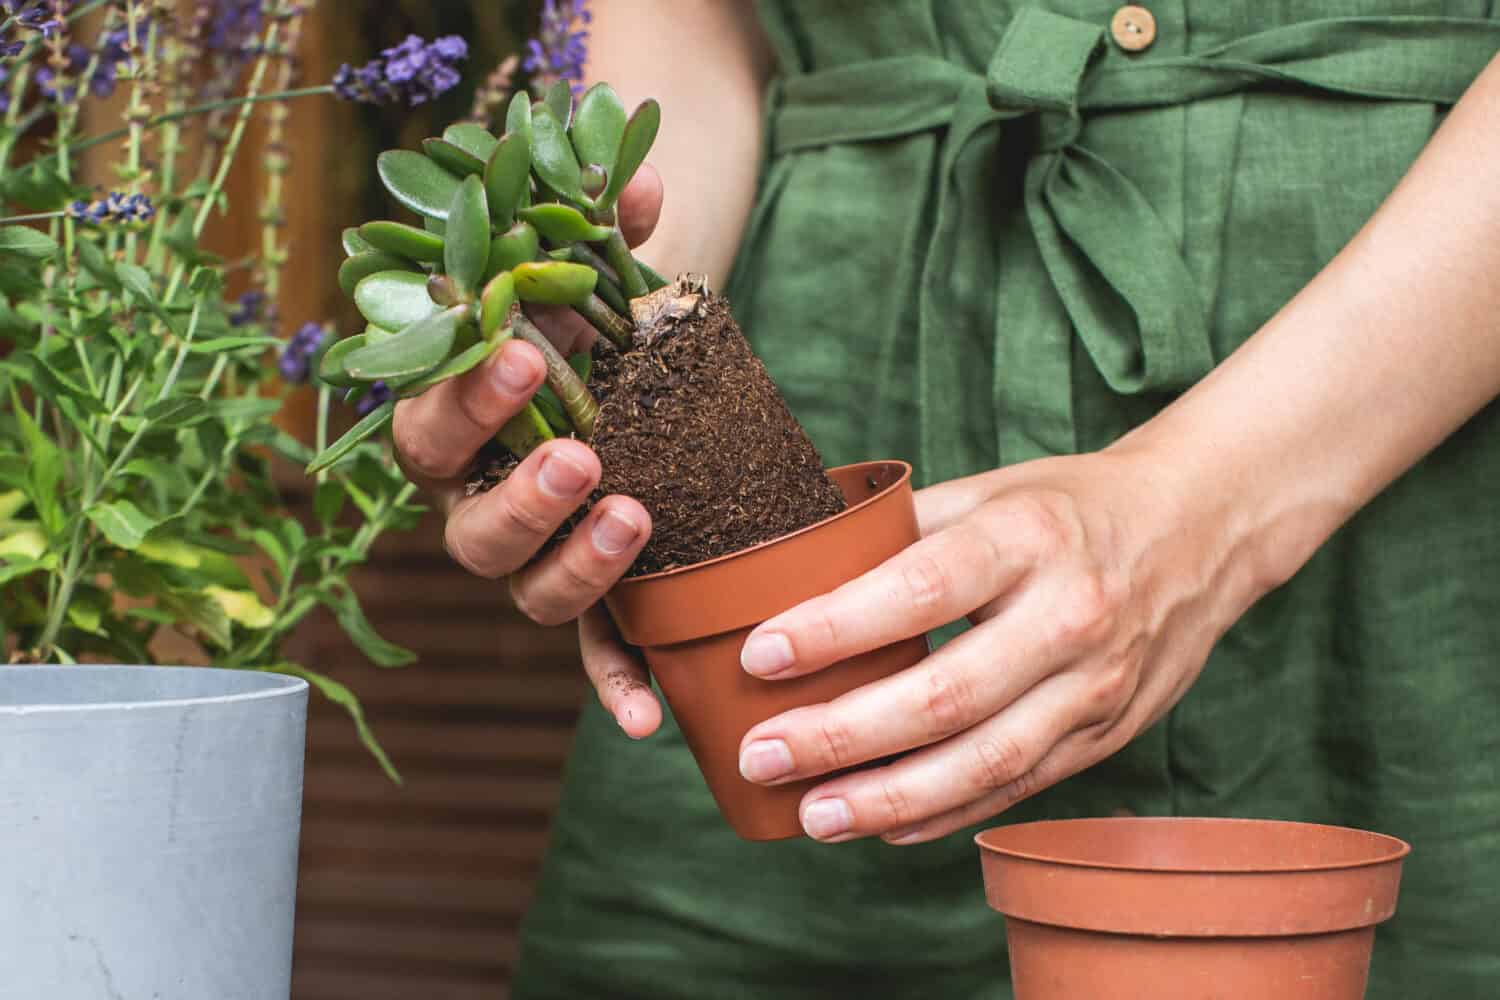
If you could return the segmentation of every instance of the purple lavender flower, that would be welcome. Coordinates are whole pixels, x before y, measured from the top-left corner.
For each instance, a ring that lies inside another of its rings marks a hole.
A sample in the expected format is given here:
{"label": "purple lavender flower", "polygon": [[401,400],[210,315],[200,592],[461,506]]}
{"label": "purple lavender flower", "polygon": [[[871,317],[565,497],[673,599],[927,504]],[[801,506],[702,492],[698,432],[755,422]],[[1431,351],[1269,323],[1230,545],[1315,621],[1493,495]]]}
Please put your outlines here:
{"label": "purple lavender flower", "polygon": [[573,29],[575,23],[588,24],[593,19],[586,0],[545,0],[538,37],[528,42],[523,69],[532,75],[535,82],[544,86],[560,80],[569,80],[575,93],[580,90],[587,53],[588,31]]}
{"label": "purple lavender flower", "polygon": [[390,400],[392,395],[391,390],[383,380],[372,383],[367,393],[359,399],[355,405],[356,413],[362,417],[368,414]]}
{"label": "purple lavender flower", "polygon": [[260,321],[263,315],[266,303],[266,296],[264,292],[258,289],[251,289],[240,296],[228,318],[231,327],[243,327]]}
{"label": "purple lavender flower", "polygon": [[[22,27],[42,33],[44,37],[49,37],[63,26],[63,21],[54,15],[54,5],[45,0],[27,3],[22,0],[0,0],[0,9]],[[64,13],[70,5],[69,0],[60,4],[61,9],[57,13]]]}
{"label": "purple lavender flower", "polygon": [[127,195],[121,192],[110,192],[104,198],[89,202],[79,200],[72,203],[66,210],[66,214],[73,219],[97,224],[114,223],[147,222],[154,218],[156,211],[149,197],[143,194]]}
{"label": "purple lavender flower", "polygon": [[308,322],[296,331],[282,350],[278,363],[278,369],[283,379],[289,383],[300,384],[307,382],[311,374],[311,362],[322,347],[328,331],[321,323]]}
{"label": "purple lavender flower", "polygon": [[455,65],[468,57],[468,45],[460,36],[446,36],[427,43],[413,34],[396,46],[383,50],[379,57],[358,68],[346,64],[340,67],[333,81],[334,92],[339,98],[349,101],[374,104],[405,103],[414,107],[435,98],[459,84],[461,77]]}
{"label": "purple lavender flower", "polygon": [[264,23],[263,0],[198,0],[200,11],[200,23],[205,24],[203,46],[210,51],[229,54],[240,54],[249,41],[257,37]]}
{"label": "purple lavender flower", "polygon": [[9,42],[0,42],[0,58],[11,58],[20,54],[24,46],[24,42],[18,40],[14,40]]}

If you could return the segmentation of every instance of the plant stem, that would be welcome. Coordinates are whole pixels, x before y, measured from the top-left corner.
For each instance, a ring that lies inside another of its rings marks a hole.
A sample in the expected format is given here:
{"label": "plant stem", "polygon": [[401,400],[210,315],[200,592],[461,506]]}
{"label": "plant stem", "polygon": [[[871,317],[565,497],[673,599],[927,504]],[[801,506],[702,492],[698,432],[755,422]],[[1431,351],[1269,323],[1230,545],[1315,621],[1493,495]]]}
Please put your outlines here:
{"label": "plant stem", "polygon": [[61,218],[66,214],[63,210],[0,218],[0,225],[5,225],[48,220]]}
{"label": "plant stem", "polygon": [[573,307],[576,312],[590,323],[598,331],[607,338],[621,351],[629,350],[633,344],[634,326],[618,314],[595,293],[582,303]]}
{"label": "plant stem", "polygon": [[621,289],[630,300],[647,294],[648,290],[645,280],[617,224],[612,230],[605,246],[606,259],[619,275]]}
{"label": "plant stem", "polygon": [[599,406],[583,381],[552,343],[517,306],[512,311],[511,324],[514,335],[539,349],[545,361],[548,385],[557,397],[578,435],[585,440],[591,438],[599,412]]}
{"label": "plant stem", "polygon": [[[200,104],[155,116],[142,123],[142,129],[153,129],[161,125],[218,110],[310,96],[333,94],[332,85],[320,85],[287,91],[264,94],[252,94]],[[128,135],[131,130],[128,126],[82,140],[72,145],[73,151],[80,151]]]}

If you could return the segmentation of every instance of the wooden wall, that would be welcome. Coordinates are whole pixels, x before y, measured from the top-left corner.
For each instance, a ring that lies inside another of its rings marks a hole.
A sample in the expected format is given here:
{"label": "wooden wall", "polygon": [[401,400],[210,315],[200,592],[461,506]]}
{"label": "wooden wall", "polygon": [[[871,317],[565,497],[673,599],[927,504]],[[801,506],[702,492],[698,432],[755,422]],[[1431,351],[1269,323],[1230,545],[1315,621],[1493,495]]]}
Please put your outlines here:
{"label": "wooden wall", "polygon": [[[310,722],[295,963],[294,1000],[502,1000],[516,951],[515,930],[532,891],[578,706],[585,690],[570,630],[540,630],[521,620],[508,605],[503,584],[475,580],[456,568],[442,551],[440,520],[433,515],[415,534],[387,539],[356,584],[371,619],[386,636],[419,652],[420,662],[400,670],[378,670],[363,659],[329,620],[312,621],[290,654],[356,690],[379,737],[404,775],[405,787],[393,786],[357,742],[346,715],[314,699]],[[316,98],[296,104],[287,140],[292,162],[284,237],[293,252],[280,305],[284,333],[309,320],[337,318],[348,333],[357,322],[334,283],[342,227],[382,214],[386,201],[375,185],[374,153],[392,144],[413,144],[468,108],[467,88],[442,106],[412,112],[359,109]],[[483,75],[526,17],[525,4],[368,0],[323,0],[307,23],[302,76],[306,83],[328,80],[340,61],[359,62],[407,34],[463,33],[475,51],[469,83]],[[216,225],[212,242],[223,249],[254,245],[261,134],[255,132],[230,187],[236,211]],[[312,410],[304,397],[289,422],[305,430]],[[303,483],[294,471],[284,478],[294,494]]]}

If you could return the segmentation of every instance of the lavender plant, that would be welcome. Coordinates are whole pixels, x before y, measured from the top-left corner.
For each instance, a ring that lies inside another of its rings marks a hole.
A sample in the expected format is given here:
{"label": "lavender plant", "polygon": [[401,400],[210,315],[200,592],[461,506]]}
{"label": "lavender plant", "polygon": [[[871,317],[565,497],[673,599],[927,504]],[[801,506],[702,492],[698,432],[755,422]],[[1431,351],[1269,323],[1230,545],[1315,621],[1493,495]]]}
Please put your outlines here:
{"label": "lavender plant", "polygon": [[600,408],[588,389],[589,355],[564,359],[522,309],[524,303],[571,307],[621,352],[632,348],[635,330],[629,302],[666,283],[631,254],[617,222],[616,203],[653,144],[661,118],[658,104],[647,100],[629,116],[608,84],[595,85],[574,103],[571,77],[558,77],[539,102],[523,91],[512,98],[500,137],[469,121],[422,142],[423,152],[392,150],[380,155],[377,170],[390,195],[420,216],[421,226],[378,220],[345,232],[340,282],[370,324],[364,332],[337,342],[321,359],[318,379],[362,397],[380,383],[392,395],[311,464],[312,473],[332,466],[391,420],[396,398],[415,395],[478,366],[512,336],[535,345],[547,362],[546,387],[499,435],[499,441],[519,458],[559,433],[589,439]]}
{"label": "lavender plant", "polygon": [[[370,440],[343,448],[317,475],[311,527],[294,518],[271,476],[273,455],[305,465],[314,453],[272,422],[292,386],[303,383],[337,350],[324,324],[307,323],[287,342],[276,336],[276,302],[287,254],[279,233],[287,161],[281,137],[290,99],[325,94],[355,101],[421,103],[454,86],[467,48],[461,39],[408,40],[325,84],[295,89],[293,57],[308,0],[200,0],[185,13],[168,0],[0,0],[0,274],[0,631],[12,661],[68,663],[84,659],[151,664],[164,630],[188,638],[217,666],[298,674],[348,710],[370,749],[394,777],[348,688],[285,657],[285,639],[315,608],[329,608],[357,647],[379,666],[403,666],[414,657],[376,634],[362,611],[349,578],[384,532],[409,528],[421,512],[382,444]],[[231,260],[218,258],[200,243],[210,216],[225,208],[225,183],[252,119],[267,115],[272,151],[262,176],[260,252]],[[129,91],[124,127],[93,136],[78,132],[84,104],[119,87]],[[324,382],[317,387],[317,447],[324,449],[342,393]],[[84,151],[118,141],[105,173],[85,171]],[[372,378],[353,401],[374,415],[390,412]],[[108,190],[94,190],[85,178],[106,176]]]}

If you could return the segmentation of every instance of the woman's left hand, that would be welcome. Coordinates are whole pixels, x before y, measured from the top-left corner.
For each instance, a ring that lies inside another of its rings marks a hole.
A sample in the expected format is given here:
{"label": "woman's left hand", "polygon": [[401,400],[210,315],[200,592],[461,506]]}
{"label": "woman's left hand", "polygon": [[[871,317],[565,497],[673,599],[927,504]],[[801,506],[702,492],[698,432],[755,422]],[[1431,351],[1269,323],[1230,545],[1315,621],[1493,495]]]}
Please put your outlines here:
{"label": "woman's left hand", "polygon": [[770,679],[792,678],[967,616],[976,626],[909,669],[829,702],[788,712],[752,728],[741,745],[741,768],[747,779],[770,785],[813,777],[907,751],[894,762],[837,776],[805,795],[800,809],[804,828],[816,839],[833,843],[876,834],[899,845],[929,841],[986,818],[1114,753],[1168,711],[1195,680],[1215,642],[1264,589],[1229,490],[1212,498],[1165,482],[1169,464],[1148,452],[1106,451],[1035,461],[936,486],[917,494],[923,539],[862,577],[773,618],[752,632],[741,657],[746,671]]}

